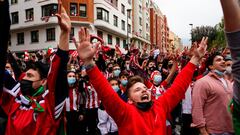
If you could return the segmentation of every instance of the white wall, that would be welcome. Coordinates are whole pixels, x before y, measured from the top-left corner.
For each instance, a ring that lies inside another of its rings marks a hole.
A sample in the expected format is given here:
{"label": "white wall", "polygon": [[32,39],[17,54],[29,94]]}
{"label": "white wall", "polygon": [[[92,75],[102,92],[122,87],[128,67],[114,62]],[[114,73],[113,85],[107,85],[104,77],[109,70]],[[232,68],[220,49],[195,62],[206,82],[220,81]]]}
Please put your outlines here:
{"label": "white wall", "polygon": [[[104,0],[94,0],[94,25],[97,27],[101,27],[101,31],[105,31],[104,32],[118,35],[120,37],[126,38],[127,36],[127,9],[131,9],[132,7],[128,2],[127,0],[122,1],[118,0],[118,7],[117,9],[110,4]],[[98,7],[102,8],[108,11],[109,13],[109,22],[106,22],[102,20],[97,20],[97,9]],[[118,18],[118,25],[117,27],[115,26],[114,25],[113,15],[116,15]],[[121,9],[121,4],[125,5],[125,14],[122,14]],[[125,22],[125,30],[122,30],[122,20],[126,21]],[[132,27],[132,20],[130,19],[128,19],[128,25],[129,23]],[[129,34],[129,37],[133,36],[131,35],[133,34]]]}

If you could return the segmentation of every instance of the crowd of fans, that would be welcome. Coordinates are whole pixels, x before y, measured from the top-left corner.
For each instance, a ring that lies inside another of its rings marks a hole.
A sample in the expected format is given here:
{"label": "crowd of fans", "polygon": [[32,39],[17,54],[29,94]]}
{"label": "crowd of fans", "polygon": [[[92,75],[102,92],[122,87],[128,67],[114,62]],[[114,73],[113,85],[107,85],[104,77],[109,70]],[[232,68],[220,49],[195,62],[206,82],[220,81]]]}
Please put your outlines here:
{"label": "crowd of fans", "polygon": [[[160,52],[158,46],[148,51],[145,45],[141,51],[132,44],[126,49],[126,53],[122,53],[117,44],[115,50],[103,45],[103,41],[99,37],[91,36],[86,28],[81,28],[79,32],[79,43],[74,39],[77,50],[69,52],[69,33],[71,30],[71,24],[66,12],[59,1],[59,10],[57,15],[61,31],[59,46],[54,51],[50,50],[40,50],[31,54],[26,52],[20,57],[10,51],[7,51],[5,68],[3,80],[3,89],[0,90],[0,134],[13,135],[29,134],[34,135],[42,134],[47,135],[65,134],[70,135],[115,135],[122,134],[145,135],[162,134],[173,135],[236,135],[240,134],[239,129],[239,71],[239,50],[240,8],[237,0],[221,0],[223,8],[225,20],[226,33],[228,41],[228,46],[221,50],[214,48],[207,52],[207,37],[203,37],[201,41],[194,42],[190,49],[185,47],[183,50],[176,50],[172,52]],[[96,37],[100,42],[93,42]]]}

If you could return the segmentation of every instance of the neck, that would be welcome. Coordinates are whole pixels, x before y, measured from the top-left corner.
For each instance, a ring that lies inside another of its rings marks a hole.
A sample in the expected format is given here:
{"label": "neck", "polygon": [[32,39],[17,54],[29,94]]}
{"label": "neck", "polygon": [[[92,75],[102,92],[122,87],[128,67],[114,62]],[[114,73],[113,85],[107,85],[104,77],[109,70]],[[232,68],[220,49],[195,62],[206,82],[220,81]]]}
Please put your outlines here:
{"label": "neck", "polygon": [[212,71],[220,78],[223,78],[224,74],[225,73],[216,69]]}

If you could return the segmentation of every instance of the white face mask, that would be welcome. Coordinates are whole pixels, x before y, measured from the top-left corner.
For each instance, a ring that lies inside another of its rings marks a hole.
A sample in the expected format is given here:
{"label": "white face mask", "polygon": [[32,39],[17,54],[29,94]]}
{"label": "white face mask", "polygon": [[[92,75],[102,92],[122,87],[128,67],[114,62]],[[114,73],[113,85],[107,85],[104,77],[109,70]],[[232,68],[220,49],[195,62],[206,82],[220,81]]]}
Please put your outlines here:
{"label": "white face mask", "polygon": [[233,67],[230,66],[226,67],[226,69],[225,73],[230,74],[232,73],[232,68]]}
{"label": "white face mask", "polygon": [[130,70],[130,65],[128,64],[126,64],[126,70]]}

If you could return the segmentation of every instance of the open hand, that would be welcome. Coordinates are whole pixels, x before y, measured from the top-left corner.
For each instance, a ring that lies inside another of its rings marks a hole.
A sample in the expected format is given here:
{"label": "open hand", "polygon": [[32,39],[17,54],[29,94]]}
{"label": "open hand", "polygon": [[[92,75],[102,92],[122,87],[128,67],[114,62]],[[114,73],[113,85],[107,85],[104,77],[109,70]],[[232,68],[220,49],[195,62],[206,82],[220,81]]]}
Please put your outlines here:
{"label": "open hand", "polygon": [[194,44],[193,51],[193,55],[198,58],[201,58],[205,55],[207,47],[208,37],[203,37],[200,43],[201,44],[196,45],[198,44]]}
{"label": "open hand", "polygon": [[93,62],[93,58],[97,51],[100,44],[100,42],[99,42],[94,45],[90,42],[90,38],[89,31],[84,29],[83,27],[81,28],[80,29],[80,30],[78,34],[79,38],[79,44],[76,43],[76,41],[75,41],[75,45],[77,49],[78,54],[81,60],[83,60],[84,64],[87,64]]}
{"label": "open hand", "polygon": [[62,31],[65,31],[70,32],[71,30],[71,21],[65,9],[62,5],[62,1],[60,0],[58,0],[58,13],[54,15],[57,16],[58,20],[58,22]]}

